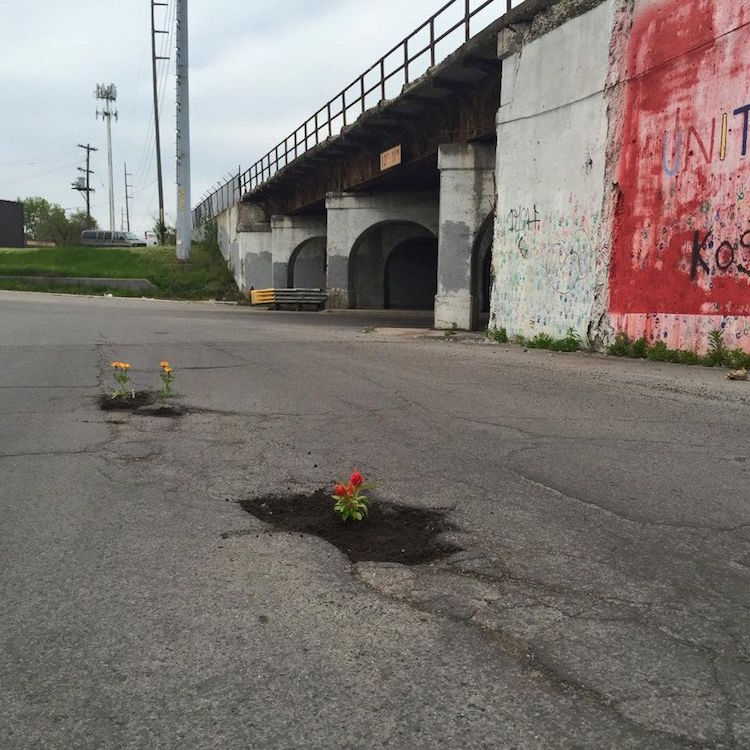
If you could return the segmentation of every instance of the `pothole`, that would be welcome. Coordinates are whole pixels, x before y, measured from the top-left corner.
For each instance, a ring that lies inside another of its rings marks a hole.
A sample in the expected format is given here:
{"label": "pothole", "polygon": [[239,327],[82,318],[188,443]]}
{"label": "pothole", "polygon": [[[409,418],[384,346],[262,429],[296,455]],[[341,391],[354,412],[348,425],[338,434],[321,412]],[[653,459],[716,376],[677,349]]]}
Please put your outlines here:
{"label": "pothole", "polygon": [[115,398],[108,394],[101,395],[97,400],[100,410],[107,412],[127,412],[140,415],[160,418],[177,417],[183,416],[188,412],[188,408],[171,403],[164,404],[159,402],[159,394],[151,391],[139,391],[132,397],[126,399],[120,398]]}
{"label": "pothole", "polygon": [[415,565],[430,562],[461,551],[461,548],[440,538],[443,533],[457,530],[447,521],[445,511],[401,506],[381,501],[374,501],[368,520],[358,523],[343,523],[333,511],[333,501],[328,490],[320,489],[313,493],[288,496],[275,495],[240,501],[240,505],[246,512],[278,529],[318,536],[337,547],[353,562],[392,562],[407,565]]}
{"label": "pothole", "polygon": [[154,404],[156,400],[156,394],[149,391],[137,391],[133,397],[125,398],[116,398],[109,394],[103,394],[97,399],[100,409],[104,411],[127,411],[132,412],[142,407]]}

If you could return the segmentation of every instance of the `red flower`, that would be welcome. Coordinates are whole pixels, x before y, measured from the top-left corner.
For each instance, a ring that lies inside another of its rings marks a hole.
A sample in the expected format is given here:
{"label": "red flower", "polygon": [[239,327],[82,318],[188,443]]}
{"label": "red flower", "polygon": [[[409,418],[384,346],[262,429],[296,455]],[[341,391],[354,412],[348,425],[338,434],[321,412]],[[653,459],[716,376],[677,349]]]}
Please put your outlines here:
{"label": "red flower", "polygon": [[351,483],[347,485],[346,490],[346,494],[351,496],[352,495],[356,494],[357,487],[353,486],[355,485]]}
{"label": "red flower", "polygon": [[359,471],[355,469],[351,475],[350,480],[351,484],[354,488],[358,488],[362,486],[364,482],[364,477]]}
{"label": "red flower", "polygon": [[337,483],[334,488],[334,493],[336,496],[343,497],[347,495],[347,489],[342,483]]}

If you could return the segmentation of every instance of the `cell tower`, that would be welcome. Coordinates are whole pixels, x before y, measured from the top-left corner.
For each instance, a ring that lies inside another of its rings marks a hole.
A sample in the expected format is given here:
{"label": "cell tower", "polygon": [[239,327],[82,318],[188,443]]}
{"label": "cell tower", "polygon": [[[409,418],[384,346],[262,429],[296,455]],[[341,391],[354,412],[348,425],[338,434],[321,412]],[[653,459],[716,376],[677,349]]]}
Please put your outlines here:
{"label": "cell tower", "polygon": [[97,119],[101,116],[106,123],[107,127],[108,158],[109,178],[109,199],[110,231],[115,231],[114,185],[112,151],[111,124],[112,117],[118,120],[118,112],[112,109],[117,98],[117,90],[115,84],[97,84],[95,91],[95,98],[99,101],[103,101],[103,109],[101,112],[97,109]]}

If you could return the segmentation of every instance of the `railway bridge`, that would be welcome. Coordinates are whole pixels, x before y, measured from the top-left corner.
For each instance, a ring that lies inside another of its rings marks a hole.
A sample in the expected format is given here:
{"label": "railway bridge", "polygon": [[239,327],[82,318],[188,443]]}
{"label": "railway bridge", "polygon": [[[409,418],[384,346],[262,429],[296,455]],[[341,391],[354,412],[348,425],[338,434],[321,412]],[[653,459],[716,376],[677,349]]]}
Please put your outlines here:
{"label": "railway bridge", "polygon": [[220,245],[241,288],[326,287],[331,307],[377,309],[435,309],[435,327],[470,329],[486,324],[490,300],[490,266],[495,207],[496,118],[501,97],[501,59],[512,52],[519,29],[552,0],[452,0],[322,107],[265,156],[203,200],[193,213],[196,229],[212,218],[218,222]]}

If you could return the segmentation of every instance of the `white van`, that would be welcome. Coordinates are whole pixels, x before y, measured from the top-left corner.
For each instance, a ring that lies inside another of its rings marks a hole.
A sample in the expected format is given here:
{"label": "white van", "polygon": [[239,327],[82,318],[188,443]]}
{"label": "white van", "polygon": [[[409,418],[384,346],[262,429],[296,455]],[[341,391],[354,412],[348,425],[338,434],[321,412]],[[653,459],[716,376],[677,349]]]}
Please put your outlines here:
{"label": "white van", "polygon": [[113,232],[101,230],[86,230],[81,233],[81,245],[100,247],[145,247],[147,242],[131,232]]}

